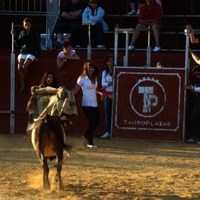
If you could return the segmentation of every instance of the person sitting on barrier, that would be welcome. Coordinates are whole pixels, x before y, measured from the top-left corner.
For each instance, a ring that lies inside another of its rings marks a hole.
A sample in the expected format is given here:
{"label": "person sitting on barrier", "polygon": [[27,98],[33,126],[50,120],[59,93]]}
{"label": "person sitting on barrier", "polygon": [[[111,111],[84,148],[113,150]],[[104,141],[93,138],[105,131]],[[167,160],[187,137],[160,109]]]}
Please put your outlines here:
{"label": "person sitting on barrier", "polygon": [[28,70],[28,68],[32,62],[38,59],[40,55],[40,49],[41,51],[40,42],[40,36],[37,32],[33,27],[32,20],[29,18],[25,18],[23,21],[23,29],[20,33],[18,38],[17,35],[16,37],[15,30],[11,30],[11,34],[14,34],[15,36],[15,41],[17,48],[21,49],[20,50],[20,53],[17,58],[18,60],[18,72],[20,84],[20,92],[22,92],[25,90],[25,86]]}
{"label": "person sitting on barrier", "polygon": [[62,51],[58,53],[56,60],[56,65],[58,69],[60,69],[64,66],[68,59],[69,60],[80,60],[80,58],[78,54],[77,55],[76,50],[73,49],[70,42],[66,41],[65,41],[63,45],[63,49]]}
{"label": "person sitting on barrier", "polygon": [[105,12],[103,8],[100,6],[99,5],[98,0],[89,0],[89,4],[85,9],[83,12],[82,17],[82,24],[88,26],[90,23],[91,27],[91,39],[92,45],[98,45],[95,47],[100,48],[104,48],[104,37],[103,33],[106,31],[108,31],[108,26],[104,19]]}
{"label": "person sitting on barrier", "polygon": [[186,142],[191,143],[196,143],[200,144],[200,66],[197,66],[193,68],[192,73],[194,77],[194,84],[186,85],[185,89],[190,90],[195,93],[196,93],[196,97],[197,97],[195,105],[193,106],[189,121],[190,127],[190,138],[186,140]]}
{"label": "person sitting on barrier", "polygon": [[[62,0],[61,3],[60,10],[60,14],[53,32],[54,33],[56,34],[56,47],[59,48],[63,46],[64,40],[69,39],[69,37],[71,41],[73,45],[73,46],[78,48],[81,47],[82,43],[82,29],[81,20],[83,8],[84,8],[81,0]],[[62,34],[65,33],[69,33],[65,35]]]}
{"label": "person sitting on barrier", "polygon": [[130,44],[128,47],[129,50],[133,50],[134,48],[135,43],[139,36],[141,32],[143,32],[148,31],[148,27],[150,26],[154,36],[155,41],[155,45],[154,52],[158,52],[161,50],[159,38],[160,34],[161,23],[162,19],[162,10],[159,4],[154,0],[146,0],[146,1],[141,7],[141,9],[138,17],[139,21],[132,36],[132,39]]}

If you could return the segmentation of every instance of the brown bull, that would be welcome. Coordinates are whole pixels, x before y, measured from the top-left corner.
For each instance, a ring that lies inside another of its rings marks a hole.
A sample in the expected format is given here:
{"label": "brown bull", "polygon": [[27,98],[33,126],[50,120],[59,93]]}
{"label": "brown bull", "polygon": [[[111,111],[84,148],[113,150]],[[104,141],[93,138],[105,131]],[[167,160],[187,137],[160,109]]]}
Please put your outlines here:
{"label": "brown bull", "polygon": [[63,151],[66,146],[64,143],[63,132],[64,131],[60,121],[59,117],[47,115],[43,116],[45,117],[39,119],[34,123],[34,127],[32,130],[32,137],[31,135],[32,144],[40,161],[41,161],[43,168],[43,187],[44,189],[48,189],[50,188],[49,175],[49,168],[47,160],[49,159],[51,160],[56,159],[56,164],[58,180],[58,189],[61,190],[63,189],[63,184],[61,174],[63,159]]}

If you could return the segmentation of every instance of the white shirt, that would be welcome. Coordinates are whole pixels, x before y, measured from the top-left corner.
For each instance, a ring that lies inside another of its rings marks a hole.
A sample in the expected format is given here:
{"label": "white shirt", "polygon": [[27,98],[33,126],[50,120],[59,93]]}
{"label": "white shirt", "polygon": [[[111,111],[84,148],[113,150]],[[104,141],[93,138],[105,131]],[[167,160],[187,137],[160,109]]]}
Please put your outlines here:
{"label": "white shirt", "polygon": [[89,80],[88,76],[82,76],[82,77],[80,76],[77,81],[77,84],[81,87],[83,95],[82,98],[82,104],[80,105],[85,106],[98,107],[97,98],[96,90],[98,85],[97,79],[96,81],[95,79],[95,83],[92,83],[90,79]]}
{"label": "white shirt", "polygon": [[108,92],[112,92],[113,90],[113,85],[111,84],[112,82],[112,77],[108,72],[107,74],[105,69],[102,73],[102,79],[101,84],[104,89]]}

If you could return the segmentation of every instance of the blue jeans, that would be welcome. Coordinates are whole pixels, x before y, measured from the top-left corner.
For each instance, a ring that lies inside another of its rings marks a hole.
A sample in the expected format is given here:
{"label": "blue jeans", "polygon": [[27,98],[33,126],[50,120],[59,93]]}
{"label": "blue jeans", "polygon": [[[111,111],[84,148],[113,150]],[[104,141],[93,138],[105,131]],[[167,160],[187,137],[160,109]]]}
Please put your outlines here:
{"label": "blue jeans", "polygon": [[112,115],[111,117],[112,113],[112,99],[108,97],[106,97],[104,101],[104,111],[105,117],[104,115],[105,122],[104,120],[105,126],[105,132],[109,132],[110,134],[111,130],[111,119]]}
{"label": "blue jeans", "polygon": [[197,102],[194,106],[192,110],[192,112],[190,118],[190,129],[192,138],[196,140],[200,140],[200,132],[199,134],[200,130],[200,100],[199,98]]}

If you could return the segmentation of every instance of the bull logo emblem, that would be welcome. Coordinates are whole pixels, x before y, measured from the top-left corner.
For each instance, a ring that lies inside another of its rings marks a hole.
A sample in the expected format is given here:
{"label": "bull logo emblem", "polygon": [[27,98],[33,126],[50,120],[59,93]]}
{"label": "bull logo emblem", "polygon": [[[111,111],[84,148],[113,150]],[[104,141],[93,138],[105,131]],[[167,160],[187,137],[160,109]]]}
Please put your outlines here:
{"label": "bull logo emblem", "polygon": [[136,114],[143,117],[147,118],[154,117],[160,113],[164,108],[164,106],[166,102],[166,95],[165,91],[163,87],[158,80],[156,80],[153,78],[146,77],[148,78],[139,79],[137,83],[135,84],[131,90],[130,95],[130,101],[131,107]]}

